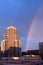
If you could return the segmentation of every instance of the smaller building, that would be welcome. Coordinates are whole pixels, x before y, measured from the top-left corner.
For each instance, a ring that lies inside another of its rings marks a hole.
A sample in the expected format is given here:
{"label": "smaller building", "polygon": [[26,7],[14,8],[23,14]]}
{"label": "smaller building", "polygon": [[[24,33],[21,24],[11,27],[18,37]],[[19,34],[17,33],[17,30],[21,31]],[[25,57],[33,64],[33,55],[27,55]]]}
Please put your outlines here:
{"label": "smaller building", "polygon": [[27,53],[29,55],[39,55],[39,50],[37,49],[35,50],[28,50]]}
{"label": "smaller building", "polygon": [[4,53],[5,49],[5,40],[2,40],[1,43],[1,51],[3,51]]}
{"label": "smaller building", "polygon": [[39,53],[41,57],[42,61],[43,59],[43,42],[39,42]]}
{"label": "smaller building", "polygon": [[1,45],[0,48],[0,61],[2,58],[3,51],[2,53],[1,49]]}

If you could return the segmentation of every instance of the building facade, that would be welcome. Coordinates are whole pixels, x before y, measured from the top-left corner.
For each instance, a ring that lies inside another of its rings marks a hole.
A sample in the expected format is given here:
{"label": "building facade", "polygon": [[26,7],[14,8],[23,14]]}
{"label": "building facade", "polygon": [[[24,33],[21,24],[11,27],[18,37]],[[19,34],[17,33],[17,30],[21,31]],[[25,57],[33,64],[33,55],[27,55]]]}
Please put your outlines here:
{"label": "building facade", "polygon": [[[12,26],[11,26],[7,28],[5,34],[3,38],[4,41],[1,43],[1,47],[5,49],[3,50],[6,54],[6,50],[8,54],[7,56],[21,56],[21,42],[16,32],[16,28]],[[4,55],[6,55],[5,53]],[[3,45],[4,45],[4,46],[3,47]]]}
{"label": "building facade", "polygon": [[3,51],[4,53],[5,49],[5,40],[2,40],[1,43],[1,51]]}
{"label": "building facade", "polygon": [[43,42],[40,42],[39,45],[39,53],[41,57],[42,61],[43,59]]}

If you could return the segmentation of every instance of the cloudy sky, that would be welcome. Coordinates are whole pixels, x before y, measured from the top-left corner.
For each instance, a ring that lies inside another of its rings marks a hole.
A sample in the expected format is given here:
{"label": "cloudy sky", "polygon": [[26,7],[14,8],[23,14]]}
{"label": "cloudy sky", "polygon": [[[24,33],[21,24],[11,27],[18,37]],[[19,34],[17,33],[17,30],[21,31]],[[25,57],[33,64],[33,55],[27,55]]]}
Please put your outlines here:
{"label": "cloudy sky", "polygon": [[[11,25],[15,26],[17,28],[17,32],[21,40],[22,44],[22,49],[24,51],[26,49],[26,44],[28,43],[28,46],[29,48],[28,49],[37,49],[38,48],[38,43],[36,43],[43,40],[43,0],[0,0],[0,42],[2,40],[2,37],[5,32],[6,28]],[[33,26],[31,26],[32,22],[34,21],[35,22]],[[30,31],[30,26],[32,27],[31,31]],[[28,36],[28,33],[30,32],[30,36]],[[27,42],[27,39],[28,39],[28,42]],[[40,32],[40,31],[42,31]],[[33,45],[34,44],[34,46]],[[37,32],[36,32],[37,31]],[[28,38],[29,38],[29,39]]]}

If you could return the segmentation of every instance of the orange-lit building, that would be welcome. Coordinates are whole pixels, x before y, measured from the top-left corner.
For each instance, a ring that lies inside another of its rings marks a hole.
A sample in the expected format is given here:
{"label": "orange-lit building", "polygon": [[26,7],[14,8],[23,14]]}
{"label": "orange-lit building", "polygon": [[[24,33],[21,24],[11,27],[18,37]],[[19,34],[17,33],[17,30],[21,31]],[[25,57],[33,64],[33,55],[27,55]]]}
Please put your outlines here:
{"label": "orange-lit building", "polygon": [[5,34],[3,38],[4,41],[5,39],[5,42],[0,44],[4,45],[2,44],[6,45],[3,47],[3,46],[1,47],[5,49],[3,50],[6,51],[7,49],[8,53],[8,56],[21,56],[21,42],[16,32],[16,28],[12,26],[11,26],[7,28]]}

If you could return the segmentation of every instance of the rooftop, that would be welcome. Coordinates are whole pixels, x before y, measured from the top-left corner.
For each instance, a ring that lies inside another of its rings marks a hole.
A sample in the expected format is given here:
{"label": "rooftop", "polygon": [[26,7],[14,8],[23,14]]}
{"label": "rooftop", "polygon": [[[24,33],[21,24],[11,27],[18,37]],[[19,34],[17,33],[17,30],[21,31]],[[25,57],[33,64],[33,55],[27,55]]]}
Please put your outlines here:
{"label": "rooftop", "polygon": [[7,27],[7,29],[14,28],[12,29],[17,29],[13,26],[9,26],[11,27]]}

